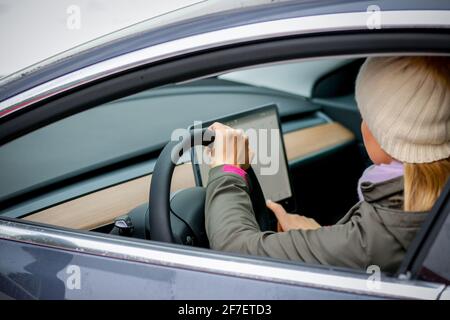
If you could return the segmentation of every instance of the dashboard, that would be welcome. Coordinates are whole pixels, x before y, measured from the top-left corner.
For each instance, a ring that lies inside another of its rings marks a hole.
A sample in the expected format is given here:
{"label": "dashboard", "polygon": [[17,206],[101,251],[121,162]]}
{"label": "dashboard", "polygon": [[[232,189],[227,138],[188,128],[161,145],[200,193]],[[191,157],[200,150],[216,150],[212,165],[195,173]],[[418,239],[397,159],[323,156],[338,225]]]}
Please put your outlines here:
{"label": "dashboard", "polygon": [[[270,89],[254,87],[216,79],[208,79],[192,83],[162,87],[144,92],[103,105],[45,127],[14,141],[0,150],[0,161],[7,170],[1,171],[0,203],[4,204],[12,198],[21,197],[14,205],[3,205],[0,215],[76,229],[92,230],[111,224],[117,216],[126,214],[135,208],[147,202],[152,173],[158,151],[174,128],[185,128],[196,120],[215,119],[234,113],[273,103],[277,104],[287,161],[290,167],[312,156],[354,141],[355,135],[339,123],[332,120],[321,112],[321,106],[298,96]],[[190,158],[176,167],[172,182],[172,191],[195,186],[195,179]],[[24,179],[15,179],[19,175]],[[42,189],[46,192],[35,192]]]}

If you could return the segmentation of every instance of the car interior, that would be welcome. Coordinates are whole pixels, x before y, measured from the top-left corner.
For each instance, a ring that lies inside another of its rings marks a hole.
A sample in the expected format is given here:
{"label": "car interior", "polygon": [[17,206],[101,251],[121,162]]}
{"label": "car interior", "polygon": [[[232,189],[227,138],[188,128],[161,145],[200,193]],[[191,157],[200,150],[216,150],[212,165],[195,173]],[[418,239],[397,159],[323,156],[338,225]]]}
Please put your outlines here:
{"label": "car interior", "polygon": [[[365,58],[324,58],[308,60],[290,61],[236,70],[205,78],[153,88],[96,107],[68,117],[29,133],[0,147],[0,163],[5,170],[0,171],[0,215],[13,218],[63,227],[144,239],[152,238],[149,222],[149,189],[152,183],[152,174],[158,157],[175,129],[189,127],[196,121],[207,121],[268,105],[275,105],[278,109],[290,179],[297,213],[313,218],[321,225],[334,225],[357,201],[356,185],[361,173],[370,163],[362,143],[360,128],[361,119],[354,98],[354,83],[359,68]],[[203,220],[191,220],[175,214],[170,216],[173,232],[180,244],[207,247],[207,243],[192,240],[197,234],[195,230],[202,227]],[[170,186],[172,193],[198,185],[189,154],[185,154],[176,165]]]}

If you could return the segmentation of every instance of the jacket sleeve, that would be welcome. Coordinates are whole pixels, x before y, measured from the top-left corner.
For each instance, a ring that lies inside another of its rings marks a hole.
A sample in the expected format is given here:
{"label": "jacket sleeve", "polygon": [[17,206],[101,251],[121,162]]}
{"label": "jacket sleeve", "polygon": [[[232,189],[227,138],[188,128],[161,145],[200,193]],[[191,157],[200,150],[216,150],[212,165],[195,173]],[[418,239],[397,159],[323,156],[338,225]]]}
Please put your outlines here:
{"label": "jacket sleeve", "polygon": [[356,213],[347,223],[327,227],[323,227],[316,230],[294,230],[279,233],[269,232],[261,232],[255,218],[249,194],[249,189],[245,178],[233,173],[224,172],[220,166],[211,169],[208,183],[205,207],[206,229],[211,249],[299,261],[311,263],[358,268],[365,268],[370,260],[367,253],[367,245],[362,225],[361,216]]}

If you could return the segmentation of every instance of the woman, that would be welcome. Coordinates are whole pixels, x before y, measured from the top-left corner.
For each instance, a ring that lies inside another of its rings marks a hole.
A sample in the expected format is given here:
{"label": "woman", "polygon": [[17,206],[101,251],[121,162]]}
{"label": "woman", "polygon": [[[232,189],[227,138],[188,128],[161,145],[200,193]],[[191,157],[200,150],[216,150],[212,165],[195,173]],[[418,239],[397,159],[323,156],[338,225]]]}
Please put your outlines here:
{"label": "woman", "polygon": [[321,226],[312,219],[297,215],[288,214],[281,206],[269,200],[267,205],[276,215],[283,232],[261,232],[255,219],[250,199],[245,170],[248,163],[248,143],[244,143],[236,150],[222,148],[226,141],[233,142],[247,139],[241,131],[216,123],[210,127],[216,134],[206,198],[206,228],[211,248],[220,250],[328,265],[356,268],[365,268],[370,265],[378,265],[384,272],[396,272],[408,247],[444,186],[450,173],[450,59],[446,57],[378,57],[367,59],[361,68],[356,81],[355,97],[363,119],[361,127],[366,149],[374,165],[365,170],[358,187],[361,200],[334,226]]}

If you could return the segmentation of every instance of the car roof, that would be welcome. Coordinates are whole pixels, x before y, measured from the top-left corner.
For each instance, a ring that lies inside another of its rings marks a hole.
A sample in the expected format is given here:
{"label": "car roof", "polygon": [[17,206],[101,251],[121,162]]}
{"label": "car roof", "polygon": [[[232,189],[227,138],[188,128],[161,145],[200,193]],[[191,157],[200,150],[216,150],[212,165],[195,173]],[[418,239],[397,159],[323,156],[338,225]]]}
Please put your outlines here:
{"label": "car roof", "polygon": [[[93,46],[78,47],[51,58],[5,78],[0,79],[0,102],[13,96],[51,80],[106,60],[161,43],[194,35],[254,23],[298,17],[351,12],[366,12],[369,6],[374,5],[373,1],[319,0],[321,1],[285,1],[255,6],[241,7],[200,16],[185,15],[189,17],[173,23],[166,16],[163,24],[156,27],[152,21],[146,21],[139,25],[131,26],[129,30],[121,30],[115,35],[109,35],[95,41]],[[450,3],[437,0],[425,1],[415,1],[405,0],[393,1],[383,0],[376,3],[381,10],[450,10]],[[256,3],[265,3],[261,0]]]}

